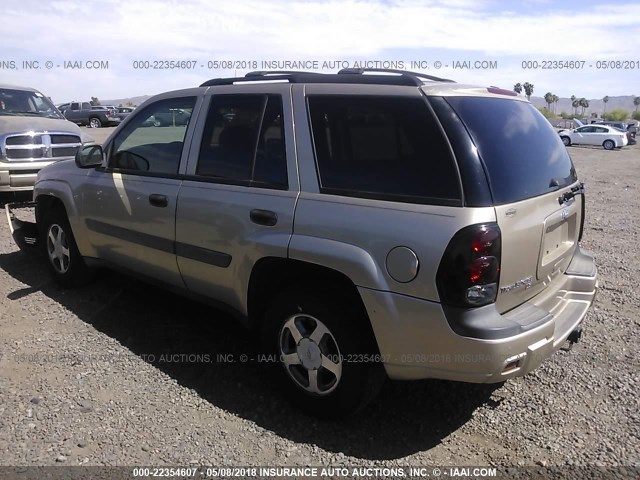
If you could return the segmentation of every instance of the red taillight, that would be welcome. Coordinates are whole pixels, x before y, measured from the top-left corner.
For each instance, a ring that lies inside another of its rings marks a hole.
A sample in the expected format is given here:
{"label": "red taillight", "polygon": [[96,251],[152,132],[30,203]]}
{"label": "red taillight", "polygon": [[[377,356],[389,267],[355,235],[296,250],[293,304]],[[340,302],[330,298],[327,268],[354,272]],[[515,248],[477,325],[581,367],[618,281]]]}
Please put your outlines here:
{"label": "red taillight", "polygon": [[443,304],[467,308],[481,306],[495,301],[498,289],[501,255],[501,231],[496,223],[469,226],[457,232],[447,246],[439,267],[436,280],[440,298]]}

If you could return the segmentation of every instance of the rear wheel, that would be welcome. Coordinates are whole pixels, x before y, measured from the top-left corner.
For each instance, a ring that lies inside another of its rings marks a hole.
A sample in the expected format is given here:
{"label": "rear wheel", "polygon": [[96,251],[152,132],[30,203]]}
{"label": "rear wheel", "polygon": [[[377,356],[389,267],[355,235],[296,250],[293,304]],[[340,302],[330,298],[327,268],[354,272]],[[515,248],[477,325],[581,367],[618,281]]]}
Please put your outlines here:
{"label": "rear wheel", "polygon": [[613,150],[615,147],[615,142],[614,142],[611,140],[606,140],[603,142],[603,146],[605,150]]}
{"label": "rear wheel", "polygon": [[89,126],[92,128],[100,128],[102,125],[102,123],[100,119],[96,117],[92,117],[89,122]]}
{"label": "rear wheel", "polygon": [[569,137],[565,136],[562,136],[564,137],[561,137],[562,141],[565,146],[569,146],[571,145],[571,141]]}
{"label": "rear wheel", "polygon": [[66,214],[61,207],[55,207],[45,212],[42,224],[43,245],[47,259],[47,263],[52,276],[57,283],[67,287],[80,285],[89,281],[92,276],[92,272],[85,264],[79,252]]}
{"label": "rear wheel", "polygon": [[378,392],[385,379],[384,369],[379,360],[368,320],[356,303],[340,297],[339,294],[292,288],[285,290],[276,296],[267,311],[263,336],[264,347],[274,361],[270,365],[288,400],[308,414],[325,418],[337,418],[352,414],[363,408]]}

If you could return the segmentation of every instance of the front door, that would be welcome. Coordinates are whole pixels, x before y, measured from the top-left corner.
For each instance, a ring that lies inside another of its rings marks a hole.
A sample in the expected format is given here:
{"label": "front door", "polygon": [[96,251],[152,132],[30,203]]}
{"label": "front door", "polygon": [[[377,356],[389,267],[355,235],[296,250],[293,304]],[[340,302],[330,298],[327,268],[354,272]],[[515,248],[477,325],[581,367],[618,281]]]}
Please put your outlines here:
{"label": "front door", "polygon": [[82,203],[83,215],[91,243],[100,258],[119,266],[175,286],[184,286],[177,266],[175,254],[175,226],[176,204],[181,182],[179,175],[183,157],[187,155],[186,141],[190,123],[154,127],[154,113],[166,111],[173,108],[193,112],[198,98],[194,95],[169,98],[152,103],[142,109],[105,147],[107,158],[106,167],[97,169],[89,174],[82,190]]}

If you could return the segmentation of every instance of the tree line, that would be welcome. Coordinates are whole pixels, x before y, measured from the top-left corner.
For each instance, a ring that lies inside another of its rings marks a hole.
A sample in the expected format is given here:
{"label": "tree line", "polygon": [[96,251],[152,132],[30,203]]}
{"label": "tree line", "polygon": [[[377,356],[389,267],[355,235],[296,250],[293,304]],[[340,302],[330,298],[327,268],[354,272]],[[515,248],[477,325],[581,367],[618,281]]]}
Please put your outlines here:
{"label": "tree line", "polygon": [[[580,116],[584,116],[585,110],[589,108],[590,102],[585,97],[579,98],[574,95],[570,97],[572,104],[573,112],[570,114],[563,111],[559,116],[563,118],[572,118],[578,115],[578,109],[580,109]],[[609,100],[609,96],[604,96],[602,100],[604,104],[604,111],[602,115],[602,119],[613,121],[622,121],[629,118],[629,112],[620,108],[607,112],[606,108]],[[547,105],[539,110],[547,117],[556,117],[556,105],[560,98],[551,92],[547,92],[543,97]],[[524,83],[516,83],[513,88],[513,91],[518,94],[524,93],[529,101],[534,91],[534,85],[529,82]],[[632,118],[636,120],[640,120],[640,112],[637,111],[640,104],[640,97],[635,96],[633,102],[635,109]]]}

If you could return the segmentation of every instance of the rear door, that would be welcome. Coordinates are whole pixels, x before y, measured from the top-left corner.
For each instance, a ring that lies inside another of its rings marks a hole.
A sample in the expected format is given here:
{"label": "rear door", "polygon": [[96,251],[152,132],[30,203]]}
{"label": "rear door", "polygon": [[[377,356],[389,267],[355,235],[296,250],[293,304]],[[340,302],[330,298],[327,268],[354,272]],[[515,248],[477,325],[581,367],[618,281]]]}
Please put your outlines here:
{"label": "rear door", "polygon": [[286,257],[293,226],[293,215],[299,189],[292,128],[290,88],[288,84],[249,86],[216,87],[206,97],[201,121],[192,145],[186,176],[179,193],[176,221],[176,249],[178,265],[187,287],[193,292],[218,300],[246,315],[246,295],[250,275],[255,262],[264,257]]}
{"label": "rear door", "polygon": [[564,273],[570,262],[577,244],[581,221],[581,195],[571,195],[572,189],[576,191],[579,185],[574,167],[565,147],[547,120],[530,103],[517,100],[476,97],[449,97],[448,101],[466,125],[478,149],[490,183],[498,223],[502,233],[502,259],[497,307],[503,312],[519,305],[549,287],[555,278]]}

